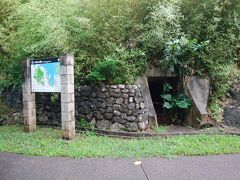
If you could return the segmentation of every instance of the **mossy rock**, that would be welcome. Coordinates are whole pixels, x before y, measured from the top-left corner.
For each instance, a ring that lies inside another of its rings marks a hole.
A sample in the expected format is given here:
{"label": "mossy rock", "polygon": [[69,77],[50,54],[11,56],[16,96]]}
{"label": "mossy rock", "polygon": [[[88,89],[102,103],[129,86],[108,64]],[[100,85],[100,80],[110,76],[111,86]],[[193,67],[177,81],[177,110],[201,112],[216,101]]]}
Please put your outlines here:
{"label": "mossy rock", "polygon": [[6,125],[8,121],[8,117],[3,115],[0,115],[0,126]]}
{"label": "mossy rock", "polygon": [[[13,113],[14,115],[14,110],[9,107],[6,105],[5,104],[1,99],[0,101],[0,125],[5,125],[9,124],[9,122],[14,122],[12,121],[14,120],[11,121],[11,119],[13,119],[12,117]],[[11,123],[12,124],[14,123]]]}
{"label": "mossy rock", "polygon": [[9,107],[0,99],[0,116],[7,116],[15,111],[12,110],[14,109],[12,109]]}

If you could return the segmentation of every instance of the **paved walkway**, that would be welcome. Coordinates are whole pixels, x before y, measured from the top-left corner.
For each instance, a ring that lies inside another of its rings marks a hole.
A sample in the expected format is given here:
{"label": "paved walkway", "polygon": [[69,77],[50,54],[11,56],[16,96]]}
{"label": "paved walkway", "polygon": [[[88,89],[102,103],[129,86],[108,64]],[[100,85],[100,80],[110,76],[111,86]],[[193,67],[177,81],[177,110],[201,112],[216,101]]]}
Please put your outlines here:
{"label": "paved walkway", "polygon": [[65,158],[31,157],[6,153],[0,153],[0,180],[116,180],[170,180],[240,180],[240,155],[223,155],[215,156],[193,157],[181,157],[172,159],[158,158],[143,158],[141,161],[143,162],[142,166],[133,165],[136,159],[112,159],[108,158],[104,159],[86,159],[80,160]]}

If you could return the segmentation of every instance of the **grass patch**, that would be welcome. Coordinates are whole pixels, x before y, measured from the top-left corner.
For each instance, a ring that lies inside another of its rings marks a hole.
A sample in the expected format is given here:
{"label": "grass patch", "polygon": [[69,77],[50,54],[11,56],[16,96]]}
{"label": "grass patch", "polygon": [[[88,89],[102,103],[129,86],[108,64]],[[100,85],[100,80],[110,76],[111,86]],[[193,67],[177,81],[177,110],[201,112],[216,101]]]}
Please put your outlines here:
{"label": "grass patch", "polygon": [[159,126],[156,128],[154,128],[154,131],[158,133],[163,133],[167,132],[168,128],[168,126]]}
{"label": "grass patch", "polygon": [[27,134],[23,132],[22,127],[18,126],[2,126],[0,129],[0,152],[6,152],[19,153],[28,155],[51,156],[65,156],[77,158],[96,157],[146,157],[157,156],[170,157],[178,155],[208,155],[221,154],[240,153],[240,137],[236,136],[212,135],[184,136],[180,136],[164,139],[160,138],[146,139],[132,139],[130,140],[96,136],[92,133],[86,133],[77,137],[74,141],[67,143],[60,138],[61,134],[61,131],[56,129],[42,128],[38,128],[36,132],[31,134]]}

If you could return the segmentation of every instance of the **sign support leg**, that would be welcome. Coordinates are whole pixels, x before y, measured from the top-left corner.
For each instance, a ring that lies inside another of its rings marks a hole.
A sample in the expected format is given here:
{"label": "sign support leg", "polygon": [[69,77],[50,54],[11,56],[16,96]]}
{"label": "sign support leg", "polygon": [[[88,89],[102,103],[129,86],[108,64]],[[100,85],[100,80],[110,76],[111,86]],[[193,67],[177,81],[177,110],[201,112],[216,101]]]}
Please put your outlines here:
{"label": "sign support leg", "polygon": [[68,54],[69,55],[63,56],[60,58],[61,64],[61,111],[62,131],[62,138],[68,140],[74,139],[75,135],[75,107],[74,88],[74,60],[73,56]]}
{"label": "sign support leg", "polygon": [[23,105],[23,111],[24,127],[24,131],[28,133],[32,132],[36,130],[36,116],[35,97],[35,93],[32,93],[31,90],[31,73],[30,62],[32,62],[28,59],[26,60],[24,60],[22,64],[23,68],[23,82],[22,87]]}

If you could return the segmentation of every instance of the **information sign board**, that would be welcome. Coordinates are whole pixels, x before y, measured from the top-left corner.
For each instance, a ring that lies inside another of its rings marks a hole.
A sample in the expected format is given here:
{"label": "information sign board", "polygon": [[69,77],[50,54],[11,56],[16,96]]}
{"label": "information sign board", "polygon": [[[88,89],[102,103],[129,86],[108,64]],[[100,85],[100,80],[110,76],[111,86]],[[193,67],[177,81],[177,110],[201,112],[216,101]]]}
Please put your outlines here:
{"label": "information sign board", "polygon": [[41,60],[32,60],[31,63],[31,78],[32,92],[61,92],[61,78],[60,80],[61,67],[60,60],[57,58],[53,59]]}

